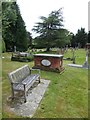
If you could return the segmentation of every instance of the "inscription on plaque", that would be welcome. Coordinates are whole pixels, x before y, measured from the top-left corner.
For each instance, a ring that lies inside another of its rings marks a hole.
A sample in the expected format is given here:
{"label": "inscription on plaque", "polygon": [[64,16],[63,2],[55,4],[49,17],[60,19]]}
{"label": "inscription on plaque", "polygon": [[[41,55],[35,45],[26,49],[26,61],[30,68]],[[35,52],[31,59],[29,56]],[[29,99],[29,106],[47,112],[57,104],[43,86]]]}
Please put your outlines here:
{"label": "inscription on plaque", "polygon": [[44,59],[41,61],[42,65],[46,66],[50,66],[51,64],[52,63],[48,60]]}

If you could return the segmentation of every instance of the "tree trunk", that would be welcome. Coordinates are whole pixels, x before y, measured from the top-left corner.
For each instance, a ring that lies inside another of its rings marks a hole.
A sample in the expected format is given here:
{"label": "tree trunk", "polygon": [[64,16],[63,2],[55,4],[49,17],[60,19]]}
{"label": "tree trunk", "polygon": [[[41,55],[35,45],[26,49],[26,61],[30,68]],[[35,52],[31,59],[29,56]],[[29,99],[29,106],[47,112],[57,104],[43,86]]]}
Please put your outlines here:
{"label": "tree trunk", "polygon": [[47,49],[46,47],[46,51],[50,51],[50,50],[49,46]]}

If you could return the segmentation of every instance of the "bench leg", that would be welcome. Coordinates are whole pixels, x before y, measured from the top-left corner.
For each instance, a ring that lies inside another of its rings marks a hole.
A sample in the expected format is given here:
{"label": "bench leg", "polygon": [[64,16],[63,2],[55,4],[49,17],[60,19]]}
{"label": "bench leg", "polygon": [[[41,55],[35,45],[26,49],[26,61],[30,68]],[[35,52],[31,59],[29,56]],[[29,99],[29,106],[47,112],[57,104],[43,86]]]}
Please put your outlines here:
{"label": "bench leg", "polygon": [[14,91],[12,91],[12,100],[14,100]]}
{"label": "bench leg", "polygon": [[40,76],[39,78],[39,84],[40,82]]}
{"label": "bench leg", "polygon": [[24,84],[24,100],[25,98],[24,102],[26,102],[26,89]]}
{"label": "bench leg", "polygon": [[13,85],[12,88],[12,101],[14,98],[14,94]]}
{"label": "bench leg", "polygon": [[26,92],[24,90],[24,104],[26,101]]}

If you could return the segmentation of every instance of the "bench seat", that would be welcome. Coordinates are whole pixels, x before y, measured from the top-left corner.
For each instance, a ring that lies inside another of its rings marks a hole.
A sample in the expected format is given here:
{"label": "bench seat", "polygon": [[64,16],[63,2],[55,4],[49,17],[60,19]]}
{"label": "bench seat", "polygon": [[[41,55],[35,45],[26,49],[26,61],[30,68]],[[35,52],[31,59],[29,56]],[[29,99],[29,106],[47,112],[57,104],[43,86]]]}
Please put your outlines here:
{"label": "bench seat", "polygon": [[[20,83],[16,83],[16,85],[14,82],[13,89],[16,91],[20,91],[18,90],[23,91],[24,91],[24,84],[27,92],[27,90],[28,90],[39,77],[39,75],[37,74],[33,74],[27,77]],[[29,87],[29,88],[28,89],[28,87]]]}

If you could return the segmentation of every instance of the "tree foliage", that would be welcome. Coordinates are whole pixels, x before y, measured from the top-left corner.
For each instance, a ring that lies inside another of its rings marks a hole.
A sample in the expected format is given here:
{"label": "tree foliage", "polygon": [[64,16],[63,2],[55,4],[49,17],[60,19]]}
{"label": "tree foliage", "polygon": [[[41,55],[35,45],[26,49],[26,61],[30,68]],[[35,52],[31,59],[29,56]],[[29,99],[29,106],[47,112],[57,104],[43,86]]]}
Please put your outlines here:
{"label": "tree foliage", "polygon": [[6,44],[6,48],[7,50],[11,48],[12,44],[13,38],[14,37],[12,33],[11,28],[14,28],[15,24],[17,18],[16,11],[14,3],[13,4],[10,2],[11,3],[7,2],[8,3],[4,2],[2,4],[2,36]]}
{"label": "tree foliage", "polygon": [[28,32],[28,39],[29,37],[28,46],[31,47],[32,45],[32,37],[30,32]]}
{"label": "tree foliage", "polygon": [[23,51],[27,50],[28,44],[28,40],[29,40],[27,32],[25,26],[25,24],[20,13],[20,11],[18,5],[17,6],[16,2],[3,2],[2,5],[2,36],[4,40],[6,45],[6,49],[7,51],[9,50],[13,50],[15,45],[17,48],[17,50],[22,51]]}
{"label": "tree foliage", "polygon": [[88,33],[88,43],[90,43],[90,30]]}
{"label": "tree foliage", "polygon": [[63,29],[63,19],[62,12],[62,8],[56,11],[53,11],[50,13],[48,17],[41,16],[40,18],[42,22],[38,22],[36,26],[34,26],[33,30],[37,33],[39,33],[39,36],[35,38],[35,41],[34,39],[36,47],[47,48],[48,51],[50,48],[51,47],[59,47],[63,46],[67,43],[66,38],[68,32],[66,31],[68,30]]}
{"label": "tree foliage", "polygon": [[79,28],[77,32],[75,36],[74,34],[71,41],[71,45],[74,47],[78,46],[78,45],[83,48],[83,46],[84,48],[87,42],[88,42],[88,38],[87,33],[86,33],[84,28],[81,28],[80,30]]}

